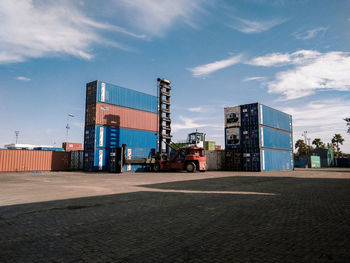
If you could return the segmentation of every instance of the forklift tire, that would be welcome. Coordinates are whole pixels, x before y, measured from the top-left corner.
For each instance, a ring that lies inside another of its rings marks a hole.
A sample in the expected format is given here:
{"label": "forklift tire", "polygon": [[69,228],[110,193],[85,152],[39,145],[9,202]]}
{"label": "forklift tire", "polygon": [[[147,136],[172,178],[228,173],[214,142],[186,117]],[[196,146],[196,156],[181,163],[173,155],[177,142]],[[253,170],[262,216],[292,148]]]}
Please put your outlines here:
{"label": "forklift tire", "polygon": [[160,167],[159,163],[155,163],[152,167],[152,171],[155,172],[159,172],[160,171]]}
{"label": "forklift tire", "polygon": [[191,162],[187,162],[189,163],[186,163],[185,168],[187,172],[192,172],[192,173],[196,172],[196,167],[195,163]]}

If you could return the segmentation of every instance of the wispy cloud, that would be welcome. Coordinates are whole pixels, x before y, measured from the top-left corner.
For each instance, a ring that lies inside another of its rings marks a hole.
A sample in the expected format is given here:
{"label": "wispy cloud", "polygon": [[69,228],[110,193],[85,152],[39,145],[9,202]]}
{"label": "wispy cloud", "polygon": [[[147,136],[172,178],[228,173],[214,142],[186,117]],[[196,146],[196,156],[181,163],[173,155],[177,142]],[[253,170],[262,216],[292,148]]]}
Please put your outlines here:
{"label": "wispy cloud", "polygon": [[286,21],[285,19],[277,19],[266,21],[259,21],[244,19],[238,17],[234,17],[234,22],[228,25],[230,26],[230,27],[243,33],[250,34],[256,33],[260,33],[268,30]]}
{"label": "wispy cloud", "polygon": [[328,29],[328,27],[319,27],[317,28],[313,28],[315,29],[308,30],[305,32],[300,33],[296,33],[295,36],[297,39],[301,39],[306,40],[311,39],[315,37],[320,33],[325,33]]}
{"label": "wispy cloud", "polygon": [[193,73],[194,76],[204,76],[224,68],[240,63],[242,60],[242,55],[236,55],[238,56],[233,56],[226,59],[221,60],[217,61],[207,64],[202,65],[192,68],[188,69]]}
{"label": "wispy cloud", "polygon": [[247,77],[242,80],[243,82],[254,81],[262,81],[266,79],[265,77],[261,77],[257,76],[258,77]]}
{"label": "wispy cloud", "polygon": [[185,129],[196,129],[207,126],[206,124],[202,124],[195,121],[198,121],[193,118],[188,118],[183,116],[179,116],[179,118],[181,121],[181,123],[173,123],[172,125],[172,129],[174,132],[177,131]]}
{"label": "wispy cloud", "polygon": [[175,1],[171,0],[165,0],[161,1],[155,0],[135,0],[131,1],[127,0],[114,1],[114,3],[117,7],[124,12],[132,14],[127,19],[136,27],[152,35],[161,35],[176,22],[182,22],[192,27],[196,27],[194,20],[197,14],[202,12],[202,5],[208,0],[195,0],[191,1],[183,0],[179,0]]}
{"label": "wispy cloud", "polygon": [[194,107],[186,109],[191,112],[201,112],[203,109],[200,107]]}
{"label": "wispy cloud", "polygon": [[27,82],[31,80],[32,79],[23,76],[19,76],[16,78],[17,80],[26,81]]}
{"label": "wispy cloud", "polygon": [[311,59],[303,60],[294,60],[295,68],[277,73],[274,80],[267,84],[268,92],[271,93],[282,94],[285,100],[295,99],[307,96],[313,94],[317,91],[324,90],[350,91],[350,53],[344,52],[330,52],[326,53],[321,53]]}
{"label": "wispy cloud", "polygon": [[14,1],[8,0],[2,0],[0,3],[0,15],[1,19],[0,36],[0,63],[7,63],[24,61],[29,58],[37,58],[47,56],[54,56],[66,54],[89,60],[93,57],[92,52],[92,44],[100,44],[109,45],[126,50],[129,48],[121,44],[104,39],[98,32],[102,30],[107,30],[120,33],[137,38],[143,38],[146,36],[133,33],[121,27],[98,22],[89,18],[78,9],[73,2],[67,1],[43,1],[21,0]]}

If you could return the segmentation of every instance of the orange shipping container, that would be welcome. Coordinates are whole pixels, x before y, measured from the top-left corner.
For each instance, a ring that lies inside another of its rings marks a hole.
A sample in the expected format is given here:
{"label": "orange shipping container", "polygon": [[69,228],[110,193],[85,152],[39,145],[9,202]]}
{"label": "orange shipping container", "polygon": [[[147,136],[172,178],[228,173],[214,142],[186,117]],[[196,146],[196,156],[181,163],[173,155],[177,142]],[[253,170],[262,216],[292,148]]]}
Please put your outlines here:
{"label": "orange shipping container", "polygon": [[83,149],[82,146],[82,144],[80,143],[64,142],[63,141],[62,146],[63,150],[68,151],[79,151]]}
{"label": "orange shipping container", "polygon": [[157,132],[158,130],[158,114],[139,110],[101,103],[92,104],[86,105],[85,126],[110,126],[115,127],[141,130]]}
{"label": "orange shipping container", "polygon": [[63,170],[67,170],[69,165],[70,153],[66,152],[44,151],[18,150],[0,150],[0,172],[6,172],[29,171],[40,171]]}

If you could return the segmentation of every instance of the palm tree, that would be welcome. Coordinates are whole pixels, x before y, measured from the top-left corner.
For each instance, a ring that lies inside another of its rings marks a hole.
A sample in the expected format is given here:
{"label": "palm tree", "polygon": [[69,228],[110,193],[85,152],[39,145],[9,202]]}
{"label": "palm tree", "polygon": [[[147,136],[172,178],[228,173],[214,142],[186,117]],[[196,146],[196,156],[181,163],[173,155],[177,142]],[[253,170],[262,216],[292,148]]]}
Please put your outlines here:
{"label": "palm tree", "polygon": [[325,148],[325,144],[322,142],[320,138],[315,138],[312,142],[313,146],[314,144],[316,149],[319,148]]}
{"label": "palm tree", "polygon": [[335,144],[336,148],[336,153],[339,154],[341,153],[339,145],[340,144],[342,145],[344,141],[344,140],[341,135],[342,134],[335,134],[331,141],[334,146]]}
{"label": "palm tree", "polygon": [[300,139],[296,141],[295,145],[295,149],[297,149],[297,152],[299,156],[302,155],[308,155],[308,150],[309,150],[307,145],[305,144],[304,140]]}

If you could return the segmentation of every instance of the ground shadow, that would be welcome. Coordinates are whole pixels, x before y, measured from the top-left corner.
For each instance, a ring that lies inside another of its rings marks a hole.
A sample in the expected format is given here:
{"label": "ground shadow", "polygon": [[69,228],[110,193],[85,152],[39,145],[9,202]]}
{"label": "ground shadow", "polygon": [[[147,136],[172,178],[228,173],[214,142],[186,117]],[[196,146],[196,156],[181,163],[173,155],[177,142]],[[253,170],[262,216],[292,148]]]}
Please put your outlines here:
{"label": "ground shadow", "polygon": [[347,262],[350,256],[350,197],[350,180],[337,179],[274,178],[257,176],[258,177],[236,177],[198,180],[172,183],[147,185],[151,188],[235,191],[245,190],[264,192],[279,192],[276,196],[210,194],[192,194],[157,192],[140,192],[53,201],[0,207],[0,262],[7,262],[178,262]]}

